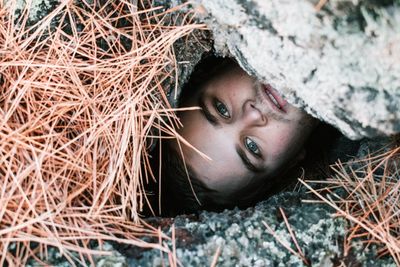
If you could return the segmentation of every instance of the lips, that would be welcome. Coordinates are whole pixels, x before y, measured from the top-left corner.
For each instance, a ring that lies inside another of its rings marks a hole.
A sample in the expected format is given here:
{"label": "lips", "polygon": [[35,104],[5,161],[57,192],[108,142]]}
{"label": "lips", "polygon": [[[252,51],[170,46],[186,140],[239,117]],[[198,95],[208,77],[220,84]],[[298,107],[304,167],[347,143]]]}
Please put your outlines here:
{"label": "lips", "polygon": [[286,113],[286,111],[285,106],[287,105],[287,101],[283,99],[280,95],[271,85],[267,84],[265,85],[263,85],[263,87],[266,98],[271,104],[274,109],[280,112]]}

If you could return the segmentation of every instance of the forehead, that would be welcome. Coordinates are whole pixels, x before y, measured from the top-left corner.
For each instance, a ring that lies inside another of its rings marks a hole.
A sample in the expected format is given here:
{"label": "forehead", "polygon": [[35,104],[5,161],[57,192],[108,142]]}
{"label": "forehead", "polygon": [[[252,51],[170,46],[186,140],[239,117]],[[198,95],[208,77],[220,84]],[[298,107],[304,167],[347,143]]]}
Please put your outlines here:
{"label": "forehead", "polygon": [[234,67],[236,68],[231,68],[230,70],[220,74],[220,75],[214,77],[207,82],[206,82],[202,88],[203,90],[208,91],[212,91],[218,87],[218,90],[227,90],[229,91],[232,86],[239,87],[247,86],[258,80],[253,77],[249,75],[243,70],[239,67]]}

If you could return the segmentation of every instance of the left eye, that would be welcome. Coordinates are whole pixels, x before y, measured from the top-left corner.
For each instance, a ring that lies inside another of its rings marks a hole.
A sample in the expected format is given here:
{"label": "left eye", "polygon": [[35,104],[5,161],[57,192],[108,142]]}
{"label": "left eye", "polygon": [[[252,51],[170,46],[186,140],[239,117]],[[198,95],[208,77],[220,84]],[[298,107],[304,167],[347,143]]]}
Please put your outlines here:
{"label": "left eye", "polygon": [[245,140],[245,145],[248,150],[253,154],[258,157],[261,156],[261,152],[256,142],[255,142],[251,139],[248,137],[246,137]]}
{"label": "left eye", "polygon": [[222,117],[226,118],[230,118],[230,115],[228,110],[225,104],[224,104],[218,100],[215,100],[215,107],[217,111]]}

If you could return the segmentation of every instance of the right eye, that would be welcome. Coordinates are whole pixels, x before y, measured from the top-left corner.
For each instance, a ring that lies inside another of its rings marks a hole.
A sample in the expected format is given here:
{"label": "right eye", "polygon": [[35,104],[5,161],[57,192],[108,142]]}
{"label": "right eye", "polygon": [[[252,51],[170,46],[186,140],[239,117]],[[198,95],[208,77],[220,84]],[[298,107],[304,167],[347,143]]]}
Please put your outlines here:
{"label": "right eye", "polygon": [[245,139],[245,145],[246,147],[250,152],[251,153],[256,156],[259,157],[261,156],[261,152],[256,142],[255,142],[251,139],[247,137]]}
{"label": "right eye", "polygon": [[215,107],[217,111],[222,117],[226,118],[230,118],[230,115],[228,110],[225,104],[224,104],[220,101],[219,100],[215,100]]}

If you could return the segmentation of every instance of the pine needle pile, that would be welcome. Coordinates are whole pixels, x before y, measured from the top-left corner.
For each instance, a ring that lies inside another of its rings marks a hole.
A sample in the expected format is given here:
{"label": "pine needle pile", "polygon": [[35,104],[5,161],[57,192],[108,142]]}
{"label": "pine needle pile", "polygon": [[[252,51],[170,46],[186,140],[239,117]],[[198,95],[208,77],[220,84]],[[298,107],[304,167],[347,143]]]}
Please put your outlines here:
{"label": "pine needle pile", "polygon": [[[351,240],[360,240],[368,247],[372,245],[376,245],[378,249],[378,256],[390,255],[393,259],[397,266],[400,266],[400,152],[400,146],[396,146],[388,151],[370,154],[366,159],[361,159],[344,164],[340,162],[333,166],[335,176],[324,181],[313,181],[301,182],[324,203],[328,204],[336,210],[336,216],[346,218],[349,222],[349,228],[343,245],[344,251],[344,256],[350,255],[351,247]],[[323,185],[321,189],[313,189],[308,183],[315,183],[315,182]]]}
{"label": "pine needle pile", "polygon": [[[101,245],[106,239],[143,247],[156,248],[167,253],[172,251],[161,242],[166,236],[142,222],[139,217],[141,209],[147,200],[143,188],[149,179],[155,179],[148,170],[149,161],[146,148],[150,145],[154,131],[173,135],[174,129],[163,122],[174,119],[174,115],[167,101],[163,86],[170,80],[175,80],[176,63],[172,48],[173,42],[204,26],[191,23],[189,13],[178,21],[168,21],[170,13],[174,11],[151,6],[147,3],[134,4],[129,1],[62,1],[36,24],[29,20],[30,1],[20,12],[16,10],[16,1],[0,1],[0,265],[25,265],[30,256],[46,260],[48,247],[57,247],[70,264],[93,264],[92,254],[102,254],[89,246],[90,240],[94,240]],[[141,236],[154,236],[161,241],[155,244],[142,241]]]}

